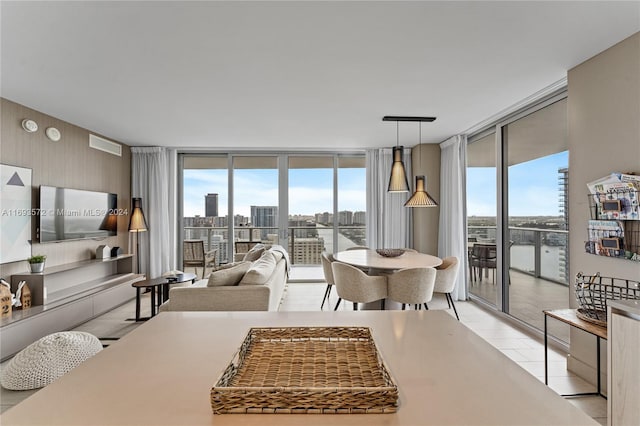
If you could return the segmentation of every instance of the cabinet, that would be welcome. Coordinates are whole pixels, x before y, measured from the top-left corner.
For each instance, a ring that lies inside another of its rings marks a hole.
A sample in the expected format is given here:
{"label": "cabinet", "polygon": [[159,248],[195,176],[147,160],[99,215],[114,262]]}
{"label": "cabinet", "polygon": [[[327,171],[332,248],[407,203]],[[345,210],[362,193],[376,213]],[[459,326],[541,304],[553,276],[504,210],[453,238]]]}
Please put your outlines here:
{"label": "cabinet", "polygon": [[46,268],[43,273],[34,273],[16,274],[11,277],[12,292],[15,292],[19,282],[23,280],[30,286],[32,297],[32,307],[24,310],[14,310],[11,316],[0,320],[0,359],[4,360],[39,338],[51,333],[70,329],[135,297],[135,289],[130,285],[144,277],[133,273],[133,255],[122,255],[113,258],[85,260]]}
{"label": "cabinet", "polygon": [[640,365],[638,361],[640,357],[640,301],[610,301],[608,305],[608,343],[607,348],[608,354],[608,426],[635,425],[640,425],[640,404],[638,404],[638,395],[640,395]]}

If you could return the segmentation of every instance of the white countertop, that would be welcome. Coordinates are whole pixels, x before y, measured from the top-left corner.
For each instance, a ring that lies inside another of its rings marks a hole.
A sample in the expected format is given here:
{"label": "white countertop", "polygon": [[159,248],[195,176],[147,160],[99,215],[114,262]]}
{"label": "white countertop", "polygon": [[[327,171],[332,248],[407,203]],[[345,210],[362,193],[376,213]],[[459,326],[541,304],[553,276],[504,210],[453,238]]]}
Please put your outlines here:
{"label": "white countertop", "polygon": [[[61,378],[3,414],[1,420],[2,425],[197,425],[220,424],[291,425],[361,424],[376,425],[598,425],[591,418],[565,400],[444,311],[344,311],[337,312],[163,312]],[[287,414],[213,415],[210,404],[210,389],[241,343],[250,327],[259,326],[370,326],[376,344],[399,388],[400,406],[395,414]]]}

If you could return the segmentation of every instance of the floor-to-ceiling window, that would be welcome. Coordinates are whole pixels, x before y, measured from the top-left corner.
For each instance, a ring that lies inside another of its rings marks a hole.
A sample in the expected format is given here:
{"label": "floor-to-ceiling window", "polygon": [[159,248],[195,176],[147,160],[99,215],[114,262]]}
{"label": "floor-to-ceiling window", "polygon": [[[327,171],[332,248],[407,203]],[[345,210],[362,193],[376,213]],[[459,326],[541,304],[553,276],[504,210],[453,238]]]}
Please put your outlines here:
{"label": "floor-to-ceiling window", "polygon": [[[356,245],[366,245],[365,237],[366,179],[364,154],[254,154],[248,153],[226,154],[180,154],[181,156],[182,239],[203,239],[207,249],[218,249],[218,263],[225,263],[234,261],[235,242],[262,242],[283,245],[289,252],[293,267],[320,266],[322,250],[334,252]],[[317,278],[322,278],[321,268],[318,268]]]}
{"label": "floor-to-ceiling window", "polygon": [[[468,146],[467,197],[470,278],[469,289],[471,294],[535,328],[543,329],[542,310],[568,307],[568,216],[565,203],[569,176],[566,125],[566,95],[560,94],[511,116],[474,137],[470,137]],[[553,324],[549,332],[562,340],[568,341],[568,332],[562,324]]]}
{"label": "floor-to-ceiling window", "polygon": [[495,254],[496,246],[497,202],[496,193],[497,184],[496,175],[496,142],[495,131],[490,131],[469,140],[467,151],[467,209],[469,280],[468,286],[470,293],[482,299],[492,305],[496,306],[498,293],[495,283],[495,269],[489,268],[492,262],[495,264],[495,255],[491,259],[492,250]]}

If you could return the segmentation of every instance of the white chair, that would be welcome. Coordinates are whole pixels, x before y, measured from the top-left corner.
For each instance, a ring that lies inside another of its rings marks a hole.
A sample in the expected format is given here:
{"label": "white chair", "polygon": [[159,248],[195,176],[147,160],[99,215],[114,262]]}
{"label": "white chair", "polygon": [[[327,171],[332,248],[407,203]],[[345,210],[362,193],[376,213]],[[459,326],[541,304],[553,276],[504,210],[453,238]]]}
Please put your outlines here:
{"label": "white chair", "polygon": [[414,304],[416,309],[423,305],[427,310],[429,309],[427,303],[431,301],[434,289],[436,272],[435,268],[425,267],[420,267],[416,268],[409,268],[401,269],[387,276],[388,284],[388,295],[389,299],[401,303],[403,311],[407,304]]}
{"label": "white chair", "polygon": [[448,303],[449,308],[453,307],[457,319],[459,320],[459,318],[451,293],[453,291],[458,274],[459,266],[459,261],[457,257],[448,257],[443,259],[443,263],[436,268],[436,273],[434,293],[444,293]]}
{"label": "white chair", "polygon": [[384,300],[387,296],[387,280],[386,276],[369,276],[361,270],[353,266],[336,261],[331,264],[334,279],[334,283],[337,293],[340,299],[333,310],[337,310],[342,299],[353,302],[353,306],[354,310],[358,310],[358,303],[367,303],[382,300],[382,308],[384,311]]}
{"label": "white chair", "polygon": [[[335,283],[335,282],[331,265],[335,260],[333,257],[333,255],[326,252],[323,252],[321,256],[322,265],[325,278],[327,285],[324,296],[321,306],[321,310],[322,310],[326,300],[328,302],[332,287]],[[341,303],[339,299],[338,304]]]}

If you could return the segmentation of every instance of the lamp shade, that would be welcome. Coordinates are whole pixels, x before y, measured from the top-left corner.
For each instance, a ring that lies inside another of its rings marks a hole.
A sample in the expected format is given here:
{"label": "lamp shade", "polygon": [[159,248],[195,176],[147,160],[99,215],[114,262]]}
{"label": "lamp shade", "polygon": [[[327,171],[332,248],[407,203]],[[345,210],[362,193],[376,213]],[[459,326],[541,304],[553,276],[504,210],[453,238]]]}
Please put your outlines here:
{"label": "lamp shade", "polygon": [[409,192],[409,185],[403,161],[403,146],[397,146],[392,148],[392,154],[393,160],[390,178],[388,188],[388,192]]}
{"label": "lamp shade", "polygon": [[425,176],[416,176],[416,186],[415,191],[411,197],[407,201],[404,205],[406,207],[434,207],[438,205],[434,199],[426,192],[425,187]]}
{"label": "lamp shade", "polygon": [[129,228],[128,228],[130,232],[142,232],[147,231],[148,228],[142,207],[142,202],[141,198],[134,197],[132,200],[132,210],[129,223]]}

